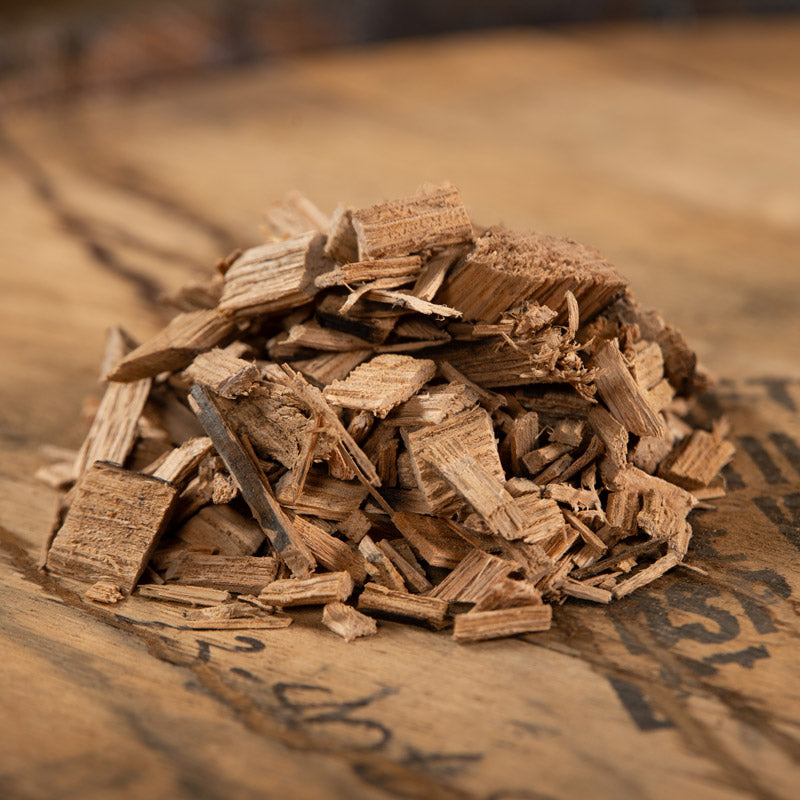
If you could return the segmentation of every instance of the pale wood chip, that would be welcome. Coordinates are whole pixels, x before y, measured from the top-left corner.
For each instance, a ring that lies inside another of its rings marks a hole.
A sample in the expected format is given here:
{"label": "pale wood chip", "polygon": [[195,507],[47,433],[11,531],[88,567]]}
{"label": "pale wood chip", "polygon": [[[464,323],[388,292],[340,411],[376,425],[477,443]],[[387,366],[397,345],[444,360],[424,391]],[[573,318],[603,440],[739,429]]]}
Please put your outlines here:
{"label": "pale wood chip", "polygon": [[241,395],[246,395],[254,384],[260,380],[261,376],[259,369],[255,364],[233,355],[225,349],[214,348],[206,352],[199,354],[184,371],[184,375],[195,383],[199,383],[210,388],[217,394],[231,399]]}
{"label": "pale wood chip", "polygon": [[688,490],[694,490],[707,486],[724,466],[731,460],[736,450],[732,443],[701,430],[697,430],[674,449],[657,470],[659,476]]}
{"label": "pale wood chip", "polygon": [[391,589],[375,583],[368,583],[359,597],[358,604],[358,609],[368,612],[402,618],[424,623],[436,629],[446,627],[449,604],[445,601],[436,597],[416,595],[401,591]]}
{"label": "pale wood chip", "polygon": [[230,556],[189,553],[178,564],[171,578],[179,583],[205,587],[238,593],[256,594],[275,578],[278,566],[275,558],[264,556]]}
{"label": "pale wood chip", "polygon": [[124,596],[116,580],[109,578],[104,578],[97,581],[84,592],[84,599],[105,604],[115,604],[124,598]]}
{"label": "pale wood chip", "polygon": [[323,609],[322,621],[325,626],[338,635],[344,638],[346,642],[350,642],[360,637],[373,635],[377,633],[377,624],[375,620],[363,614],[352,607],[341,602],[335,601],[325,605]]}
{"label": "pale wood chip", "polygon": [[372,411],[376,416],[383,418],[395,407],[406,401],[420,389],[435,374],[436,368],[434,362],[428,359],[419,359],[408,356],[385,354],[376,357],[352,371],[344,381],[334,381],[325,388],[324,395],[328,402],[349,408]]}
{"label": "pale wood chip", "polygon": [[550,605],[539,604],[528,606],[522,606],[506,609],[471,612],[455,616],[453,637],[459,643],[483,641],[527,633],[549,630],[552,623],[552,609]]}
{"label": "pale wood chip", "polygon": [[139,584],[136,593],[143,597],[195,606],[208,607],[228,601],[231,597],[231,592],[204,586],[161,584]]}
{"label": "pale wood chip", "polygon": [[266,604],[282,607],[289,607],[303,605],[324,605],[331,602],[347,600],[353,590],[353,581],[349,573],[345,571],[317,575],[301,579],[283,579],[271,582],[258,595],[259,600]]}
{"label": "pale wood chip", "polygon": [[456,189],[449,185],[439,187],[424,188],[415,196],[401,200],[376,205],[352,212],[352,223],[357,237],[360,259],[402,256],[420,252],[427,248],[451,245],[469,241],[472,237],[472,225]]}
{"label": "pale wood chip", "polygon": [[423,262],[419,256],[407,256],[397,258],[377,259],[343,264],[330,271],[317,276],[315,283],[318,288],[328,288],[336,286],[343,286],[390,277],[413,277],[419,274]]}
{"label": "pale wood chip", "polygon": [[130,382],[153,377],[162,372],[179,370],[189,365],[196,356],[216,346],[234,330],[234,322],[230,315],[214,309],[177,314],[164,329],[123,357],[109,371],[105,377],[110,381]]}
{"label": "pale wood chip", "polygon": [[63,524],[54,537],[47,556],[46,567],[52,573],[92,583],[103,578],[116,580],[122,592],[130,593],[144,570],[148,560],[168,522],[177,498],[177,490],[171,484],[153,477],[131,472],[104,462],[95,462],[85,473],[76,487],[72,503]]}
{"label": "pale wood chip", "polygon": [[450,568],[456,567],[474,548],[454,530],[451,523],[446,519],[405,512],[396,512],[392,517],[392,522],[420,557],[431,566]]}
{"label": "pale wood chip", "polygon": [[297,307],[311,301],[317,290],[314,284],[316,276],[331,266],[322,254],[323,237],[313,232],[306,232],[281,241],[259,246],[245,251],[231,266],[225,275],[225,285],[218,309],[224,313],[235,314],[237,318],[248,318],[258,315],[275,313]]}
{"label": "pale wood chip", "polygon": [[170,451],[156,462],[145,469],[145,473],[169,482],[177,486],[182,486],[197,468],[201,461],[213,451],[213,444],[208,437],[195,437],[186,441],[179,446]]}
{"label": "pale wood chip", "polygon": [[174,534],[181,540],[191,546],[209,548],[222,555],[237,556],[253,555],[264,542],[265,534],[259,525],[251,518],[245,517],[229,505],[221,505],[205,506],[192,516]]}

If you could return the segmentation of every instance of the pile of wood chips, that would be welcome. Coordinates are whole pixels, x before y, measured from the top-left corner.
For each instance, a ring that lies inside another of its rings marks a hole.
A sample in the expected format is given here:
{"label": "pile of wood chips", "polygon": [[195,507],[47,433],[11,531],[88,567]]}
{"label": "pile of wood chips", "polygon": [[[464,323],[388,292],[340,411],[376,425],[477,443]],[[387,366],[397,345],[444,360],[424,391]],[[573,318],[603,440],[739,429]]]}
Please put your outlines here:
{"label": "pile of wood chips", "polygon": [[111,332],[103,368],[107,387],[80,453],[40,471],[43,478],[69,490],[46,559],[47,571],[91,584],[86,598],[112,603],[135,591],[156,601],[193,605],[181,618],[189,628],[279,628],[292,622],[284,608],[323,605],[322,623],[348,640],[376,632],[375,615],[452,630],[455,641],[467,642],[549,629],[553,604],[571,597],[607,604],[653,581],[684,559],[692,530],[686,516],[696,504],[725,493],[718,473],[734,454],[721,422],[709,432],[688,425],[689,397],[703,386],[694,355],[681,335],[655,312],[639,310],[621,277],[598,253],[575,242],[496,228],[476,230],[453,186],[423,187],[415,197],[356,210],[341,206],[329,220],[306,199],[294,194],[268,212],[269,242],[221,260],[214,278],[185,287],[169,300],[180,311],[160,333],[137,347],[119,328]]}

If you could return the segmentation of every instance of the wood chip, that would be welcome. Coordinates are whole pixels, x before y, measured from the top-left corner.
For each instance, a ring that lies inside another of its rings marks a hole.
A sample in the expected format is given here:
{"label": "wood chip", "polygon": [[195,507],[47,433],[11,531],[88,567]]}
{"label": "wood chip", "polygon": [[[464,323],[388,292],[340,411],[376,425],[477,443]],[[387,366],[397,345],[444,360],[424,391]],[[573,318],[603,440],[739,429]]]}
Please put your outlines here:
{"label": "wood chip", "polygon": [[239,556],[253,555],[264,542],[265,534],[258,524],[251,518],[247,518],[230,506],[222,504],[202,508],[185,522],[176,532],[176,536],[188,545],[210,549],[222,555]]}
{"label": "wood chip", "polygon": [[209,437],[196,437],[188,440],[175,448],[154,464],[144,470],[145,473],[169,482],[177,486],[183,485],[198,466],[213,450],[213,445]]}
{"label": "wood chip", "polygon": [[483,408],[476,408],[453,416],[438,425],[424,427],[414,432],[402,432],[410,456],[412,468],[419,488],[425,496],[431,513],[441,514],[458,507],[458,494],[440,474],[428,456],[430,446],[435,443],[458,442],[475,461],[482,468],[498,482],[504,483],[505,476],[499,456],[491,418]]}
{"label": "wood chip", "polygon": [[318,288],[328,288],[336,286],[343,286],[388,277],[412,277],[417,275],[420,271],[422,263],[420,256],[408,256],[399,258],[381,259],[348,263],[343,264],[334,269],[317,276],[315,283]]}
{"label": "wood chip", "polygon": [[[97,460],[123,465],[133,447],[137,432],[137,427],[151,388],[151,381],[148,377],[123,384],[111,382],[107,384],[103,397],[94,416],[91,427],[75,460],[74,467],[68,477],[73,481]],[[130,351],[127,334],[118,327],[109,332],[103,363],[116,363]]]}
{"label": "wood chip", "polygon": [[456,533],[450,521],[424,515],[397,511],[392,517],[393,523],[415,551],[425,562],[434,567],[453,568],[458,566],[461,562],[474,548]]}
{"label": "wood chip", "polygon": [[259,600],[269,605],[284,607],[307,605],[322,605],[333,602],[346,600],[353,591],[353,582],[349,572],[342,571],[317,575],[303,579],[285,579],[274,581],[265,587],[258,596]]}
{"label": "wood chip", "polygon": [[472,387],[462,384],[446,384],[421,391],[394,409],[388,419],[394,425],[411,428],[427,425],[437,425],[456,414],[473,407],[477,403],[479,395]]}
{"label": "wood chip", "polygon": [[154,377],[162,372],[179,370],[189,365],[196,356],[214,347],[232,333],[234,326],[232,318],[216,309],[211,309],[179,314],[160,332],[125,356],[107,373],[106,380],[128,382]]}
{"label": "wood chip", "polygon": [[438,187],[423,188],[413,197],[360,209],[352,212],[352,223],[356,234],[360,259],[374,259],[418,253],[428,248],[457,244],[472,240],[472,225],[456,189],[449,185]]}
{"label": "wood chip", "polygon": [[368,583],[359,597],[358,604],[358,609],[364,611],[421,622],[438,629],[446,626],[449,604],[445,601],[435,597],[426,597],[388,588],[374,583]]}
{"label": "wood chip", "polygon": [[84,599],[105,604],[114,604],[123,599],[124,595],[115,579],[105,578],[99,580],[86,590],[84,594]]}
{"label": "wood chip", "polygon": [[613,417],[608,411],[599,405],[590,411],[588,415],[588,421],[593,430],[603,443],[607,454],[614,464],[620,469],[624,468],[627,462],[628,442],[628,432],[624,425]]}
{"label": "wood chip", "polygon": [[455,616],[453,639],[459,643],[483,641],[527,633],[550,630],[552,622],[552,606],[540,604],[506,609],[472,612]]}
{"label": "wood chip", "polygon": [[181,560],[172,578],[179,583],[216,589],[238,593],[257,594],[267,585],[273,581],[277,573],[277,561],[270,557],[210,555],[190,553]]}
{"label": "wood chip", "polygon": [[423,456],[428,462],[478,513],[492,532],[507,539],[523,538],[526,533],[526,521],[514,498],[505,490],[503,485],[489,472],[461,445],[452,441],[430,442]]}
{"label": "wood chip", "polygon": [[363,556],[351,548],[349,544],[333,536],[320,526],[301,516],[297,515],[293,520],[294,526],[315,558],[318,564],[333,572],[344,571],[349,573],[355,584],[360,585],[364,583],[367,577],[367,570]]}
{"label": "wood chip", "polygon": [[247,450],[220,413],[210,393],[201,386],[194,386],[191,395],[196,413],[231,474],[235,476],[245,498],[255,518],[269,539],[278,555],[283,559],[295,575],[306,576],[315,566],[314,560],[273,495],[268,483],[252,452]]}
{"label": "wood chip", "polygon": [[288,627],[292,624],[292,620],[289,616],[273,615],[266,616],[232,619],[200,620],[185,620],[180,627],[196,630],[264,630],[283,629]]}
{"label": "wood chip", "polygon": [[492,584],[498,577],[505,577],[515,569],[515,565],[506,560],[478,550],[472,550],[468,556],[440,583],[435,588],[429,595],[450,602],[474,603],[479,601],[487,585]]}
{"label": "wood chip", "polygon": [[385,551],[378,547],[368,534],[362,538],[358,546],[359,552],[364,556],[366,569],[373,581],[390,589],[401,591],[406,591],[407,588],[403,577]]}
{"label": "wood chip", "polygon": [[143,597],[201,607],[210,606],[225,602],[231,598],[231,592],[203,586],[187,585],[170,585],[140,584],[137,589],[137,593]]}
{"label": "wood chip", "polygon": [[330,266],[322,253],[323,237],[313,232],[307,232],[281,241],[264,245],[247,250],[233,263],[225,275],[225,285],[219,305],[219,310],[244,318],[284,311],[310,302],[317,290],[313,280]]}
{"label": "wood chip", "polygon": [[131,472],[104,462],[95,462],[86,472],[76,488],[72,504],[62,526],[56,534],[49,550],[45,567],[52,573],[92,583],[104,578],[112,578],[124,593],[129,594],[135,586],[168,522],[177,497],[176,488],[159,479]]}
{"label": "wood chip", "polygon": [[377,633],[377,625],[375,620],[361,613],[354,608],[341,602],[336,601],[324,605],[322,621],[325,626],[349,643],[359,637],[369,636]]}
{"label": "wood chip", "polygon": [[603,345],[593,358],[593,364],[597,370],[596,384],[598,392],[613,416],[631,433],[641,436],[662,436],[665,432],[664,422],[649,403],[647,394],[634,379],[625,362],[617,342],[613,341]]}
{"label": "wood chip", "polygon": [[250,388],[262,377],[256,365],[241,358],[236,357],[220,348],[215,348],[196,357],[183,373],[193,382],[201,384],[211,389],[220,396],[232,399],[238,396],[248,394]]}
{"label": "wood chip", "polygon": [[461,310],[466,318],[492,323],[497,321],[505,311],[532,299],[566,316],[566,291],[571,291],[576,299],[582,319],[589,319],[624,291],[625,281],[597,252],[571,241],[537,234],[519,234],[500,228],[492,228],[479,238],[473,250],[459,267],[454,269],[437,297],[439,301]]}
{"label": "wood chip", "polygon": [[691,491],[707,486],[711,481],[731,459],[735,451],[734,446],[728,441],[719,439],[712,434],[697,429],[659,466],[658,476]]}
{"label": "wood chip", "polygon": [[380,418],[385,417],[393,408],[409,399],[413,395],[435,374],[436,367],[433,361],[426,359],[419,359],[408,356],[387,354],[377,356],[370,361],[358,367],[343,381],[335,381],[327,386],[324,391],[325,398],[330,403],[348,408],[370,411]]}

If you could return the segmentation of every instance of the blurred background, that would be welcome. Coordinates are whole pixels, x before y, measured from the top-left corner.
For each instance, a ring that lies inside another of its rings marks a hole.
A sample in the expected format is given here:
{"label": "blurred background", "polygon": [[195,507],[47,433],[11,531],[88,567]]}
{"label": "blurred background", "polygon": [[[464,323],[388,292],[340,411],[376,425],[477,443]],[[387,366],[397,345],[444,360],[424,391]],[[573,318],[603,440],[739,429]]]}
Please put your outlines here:
{"label": "blurred background", "polygon": [[70,95],[90,87],[136,83],[154,77],[200,69],[210,69],[285,56],[300,51],[351,46],[401,38],[506,27],[586,25],[641,20],[689,24],[700,19],[731,16],[788,14],[800,10],[800,0],[531,0],[305,0],[1,0],[0,5],[0,105],[24,99]]}

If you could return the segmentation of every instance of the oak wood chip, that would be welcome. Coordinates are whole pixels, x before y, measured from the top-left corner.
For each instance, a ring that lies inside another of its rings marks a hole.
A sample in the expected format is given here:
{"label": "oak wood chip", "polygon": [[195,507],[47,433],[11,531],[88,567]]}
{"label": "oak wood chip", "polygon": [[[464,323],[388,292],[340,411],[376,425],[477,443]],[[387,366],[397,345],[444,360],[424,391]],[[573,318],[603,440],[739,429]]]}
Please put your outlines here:
{"label": "oak wood chip", "polygon": [[732,443],[705,431],[697,430],[679,445],[664,461],[658,469],[658,476],[689,490],[699,489],[708,485],[718,473],[733,457],[735,449]]}
{"label": "oak wood chip", "polygon": [[593,357],[592,362],[598,372],[595,379],[598,392],[613,416],[631,433],[641,436],[662,436],[665,432],[664,422],[649,402],[647,393],[633,378],[615,339],[603,345]]}
{"label": "oak wood chip", "polygon": [[505,609],[482,611],[472,611],[455,616],[453,637],[456,642],[474,642],[506,637],[521,634],[549,630],[552,623],[552,607],[546,603]]}
{"label": "oak wood chip", "polygon": [[237,593],[256,594],[274,579],[277,573],[278,565],[274,558],[266,556],[232,556],[189,553],[179,563],[172,577],[176,582]]}
{"label": "oak wood chip", "polygon": [[474,548],[455,531],[449,520],[424,515],[399,511],[392,515],[392,522],[419,556],[431,566],[449,568],[456,567]]}
{"label": "oak wood chip", "polygon": [[214,347],[231,334],[235,325],[231,316],[215,308],[178,314],[157,334],[123,357],[106,375],[107,380],[127,382],[153,377],[162,372],[179,370],[189,365],[197,355]]}
{"label": "oak wood chip", "polygon": [[406,401],[420,389],[435,374],[436,368],[435,363],[428,359],[419,359],[403,355],[382,354],[354,369],[344,381],[334,381],[326,387],[323,394],[328,402],[343,407],[369,411],[382,418],[386,416],[392,409]]}
{"label": "oak wood chip", "polygon": [[377,624],[375,620],[360,612],[351,606],[335,601],[324,605],[322,620],[323,624],[333,632],[345,639],[349,643],[359,637],[369,636],[377,633]]}
{"label": "oak wood chip", "polygon": [[162,584],[139,584],[136,593],[143,597],[201,607],[213,606],[228,601],[231,597],[231,592],[206,586]]}
{"label": "oak wood chip", "polygon": [[261,602],[271,605],[282,607],[289,607],[303,605],[323,605],[333,602],[346,600],[353,591],[353,581],[349,573],[345,571],[320,574],[301,579],[282,579],[271,582],[259,593],[258,598]]}
{"label": "oak wood chip", "polygon": [[389,277],[413,277],[419,274],[423,263],[419,256],[406,256],[404,257],[377,259],[342,264],[331,270],[316,277],[315,283],[318,288],[328,288],[336,286],[342,286]]}
{"label": "oak wood chip", "polygon": [[285,311],[311,302],[317,290],[314,281],[318,274],[330,268],[330,263],[323,255],[324,237],[313,232],[307,232],[280,241],[259,246],[245,251],[231,266],[225,274],[225,285],[218,308],[240,319],[250,318],[257,315]]}
{"label": "oak wood chip", "polygon": [[63,524],[55,536],[48,552],[46,566],[49,572],[92,583],[104,578],[113,578],[124,593],[129,594],[135,586],[168,522],[177,497],[177,490],[171,484],[153,477],[131,472],[104,462],[95,462],[86,472],[76,487],[72,504]]}
{"label": "oak wood chip", "polygon": [[411,459],[411,464],[419,489],[423,492],[431,513],[442,515],[459,506],[459,495],[438,471],[427,455],[431,445],[437,443],[458,442],[474,458],[475,462],[499,483],[505,483],[505,476],[499,456],[491,416],[482,408],[474,408],[452,416],[438,425],[427,426],[414,431],[401,431]]}
{"label": "oak wood chip", "polygon": [[264,542],[265,533],[252,517],[246,517],[234,508],[225,504],[204,506],[182,524],[175,533],[180,540],[191,546],[208,548],[222,555],[237,556],[253,555]]}
{"label": "oak wood chip", "polygon": [[402,591],[391,589],[375,583],[369,582],[364,588],[358,600],[358,609],[362,611],[403,618],[424,623],[434,628],[438,629],[446,626],[449,604],[444,600],[436,597],[416,595]]}
{"label": "oak wood chip", "polygon": [[[497,227],[489,230],[476,240],[475,247],[458,267],[451,272],[436,299],[463,311],[465,318],[492,323],[497,321],[503,313],[527,300],[533,300],[558,312],[566,319],[566,292],[571,291],[576,299],[581,318],[589,319],[625,291],[626,282],[599,253],[575,242],[538,234],[521,234]],[[484,290],[488,286],[493,287],[491,292]]]}
{"label": "oak wood chip", "polygon": [[457,191],[453,186],[446,185],[441,187],[425,187],[412,197],[397,201],[379,204],[352,212],[352,222],[358,242],[359,256],[361,260],[407,255],[420,252],[428,248],[458,244],[472,240],[473,231],[471,223]]}

